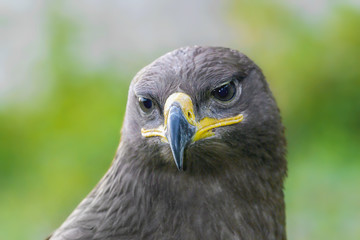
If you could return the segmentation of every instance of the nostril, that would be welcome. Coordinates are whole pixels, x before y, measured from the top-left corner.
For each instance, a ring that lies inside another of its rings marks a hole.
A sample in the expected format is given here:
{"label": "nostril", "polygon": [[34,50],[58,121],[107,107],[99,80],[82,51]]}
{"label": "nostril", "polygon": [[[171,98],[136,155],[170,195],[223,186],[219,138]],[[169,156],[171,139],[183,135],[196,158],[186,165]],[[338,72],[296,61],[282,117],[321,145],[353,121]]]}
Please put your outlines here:
{"label": "nostril", "polygon": [[191,118],[192,116],[191,112],[188,112],[188,118]]}

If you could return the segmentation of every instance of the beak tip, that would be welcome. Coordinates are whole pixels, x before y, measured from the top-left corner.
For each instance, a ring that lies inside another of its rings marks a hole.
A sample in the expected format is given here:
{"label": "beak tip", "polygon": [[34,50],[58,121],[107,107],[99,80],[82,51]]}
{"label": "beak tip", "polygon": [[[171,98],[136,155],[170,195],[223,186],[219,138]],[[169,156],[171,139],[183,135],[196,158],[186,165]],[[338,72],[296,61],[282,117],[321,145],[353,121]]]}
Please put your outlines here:
{"label": "beak tip", "polygon": [[185,171],[184,170],[182,163],[181,165],[176,164],[178,171],[183,172],[181,171]]}
{"label": "beak tip", "polygon": [[176,161],[174,161],[178,170],[181,171],[183,171],[183,153],[179,153],[181,154],[173,154],[174,160]]}

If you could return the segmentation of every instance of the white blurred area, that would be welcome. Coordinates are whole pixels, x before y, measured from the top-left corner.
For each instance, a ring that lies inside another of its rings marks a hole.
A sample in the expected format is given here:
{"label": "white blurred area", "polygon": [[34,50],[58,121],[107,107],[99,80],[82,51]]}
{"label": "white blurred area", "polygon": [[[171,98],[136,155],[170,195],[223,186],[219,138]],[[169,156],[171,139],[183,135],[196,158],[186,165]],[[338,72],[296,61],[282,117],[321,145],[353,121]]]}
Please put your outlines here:
{"label": "white blurred area", "polygon": [[75,24],[76,31],[70,44],[72,55],[83,65],[88,69],[101,68],[110,63],[116,63],[121,71],[129,71],[129,69],[139,68],[166,52],[185,45],[214,45],[231,46],[235,38],[233,33],[226,21],[227,1],[205,0],[194,1],[188,0],[174,2],[165,0],[149,1],[142,0],[122,1],[109,0],[105,1],[89,0],[72,1],[20,0],[1,0],[0,5],[0,106],[5,104],[9,101],[23,101],[34,95],[41,86],[37,86],[35,78],[45,78],[50,76],[39,76],[36,71],[46,59],[49,48],[48,42],[49,34],[49,11],[55,11]]}
{"label": "white blurred area", "polygon": [[[70,43],[71,55],[86,69],[92,69],[103,68],[110,64],[117,66],[120,71],[134,73],[146,64],[165,53],[179,47],[189,45],[210,45],[225,46],[239,49],[253,47],[262,43],[264,39],[250,39],[250,43],[244,40],[247,34],[246,30],[238,27],[249,23],[233,24],[230,16],[232,0],[201,0],[195,1],[189,0],[177,1],[155,0],[151,1],[139,0],[118,1],[114,0],[81,0],[73,1],[69,0],[59,1],[33,0],[0,0],[0,108],[10,102],[26,101],[47,88],[46,84],[39,85],[37,79],[51,78],[46,69],[42,69],[46,61],[49,48],[50,22],[50,13],[55,12],[66,18],[76,26]],[[325,13],[329,2],[325,0],[307,1],[294,0],[288,1],[272,1],[280,3],[294,9],[306,19],[317,19]],[[359,6],[359,0],[348,0],[350,4]]]}

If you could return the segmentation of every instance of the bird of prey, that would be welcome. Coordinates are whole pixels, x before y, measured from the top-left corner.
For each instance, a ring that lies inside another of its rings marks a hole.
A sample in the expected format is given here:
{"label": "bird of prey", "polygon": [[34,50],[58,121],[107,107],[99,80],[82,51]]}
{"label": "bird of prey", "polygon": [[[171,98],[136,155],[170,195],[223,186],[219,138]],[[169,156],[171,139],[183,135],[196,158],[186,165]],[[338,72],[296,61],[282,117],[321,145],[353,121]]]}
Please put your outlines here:
{"label": "bird of prey", "polygon": [[110,168],[97,185],[53,234],[49,239],[56,240],[93,240],[98,239],[125,240],[190,240],[195,239],[286,240],[283,183],[287,170],[287,165],[285,157],[286,145],[284,130],[278,108],[266,81],[259,67],[242,53],[227,48],[194,46],[181,48],[166,54],[145,67],[135,76],[130,85],[127,105],[120,142],[116,155]]}

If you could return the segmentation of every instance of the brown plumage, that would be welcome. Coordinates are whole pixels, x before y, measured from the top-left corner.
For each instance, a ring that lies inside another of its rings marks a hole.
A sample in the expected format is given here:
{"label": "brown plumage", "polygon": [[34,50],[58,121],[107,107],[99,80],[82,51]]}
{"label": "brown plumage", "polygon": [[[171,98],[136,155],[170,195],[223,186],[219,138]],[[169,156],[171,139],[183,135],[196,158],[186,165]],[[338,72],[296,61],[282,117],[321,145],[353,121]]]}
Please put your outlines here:
{"label": "brown plumage", "polygon": [[126,239],[130,240],[147,239],[165,240],[218,239],[253,239],[282,240],[286,239],[283,182],[286,175],[285,144],[284,131],[277,106],[260,69],[244,55],[234,50],[218,47],[196,47],[180,48],[159,58],[138,73],[130,85],[127,107],[120,144],[112,166],[98,184],[54,233],[50,239]]}

